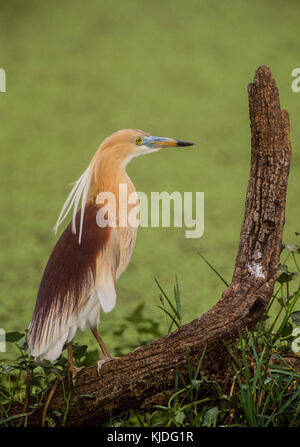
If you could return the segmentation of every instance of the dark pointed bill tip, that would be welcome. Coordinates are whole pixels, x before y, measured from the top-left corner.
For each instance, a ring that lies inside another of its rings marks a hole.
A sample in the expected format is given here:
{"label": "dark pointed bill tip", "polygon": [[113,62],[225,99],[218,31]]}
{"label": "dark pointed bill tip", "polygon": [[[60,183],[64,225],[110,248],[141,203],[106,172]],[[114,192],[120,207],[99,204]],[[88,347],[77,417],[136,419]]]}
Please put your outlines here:
{"label": "dark pointed bill tip", "polygon": [[182,140],[176,140],[177,142],[177,146],[191,146],[195,144],[195,143]]}

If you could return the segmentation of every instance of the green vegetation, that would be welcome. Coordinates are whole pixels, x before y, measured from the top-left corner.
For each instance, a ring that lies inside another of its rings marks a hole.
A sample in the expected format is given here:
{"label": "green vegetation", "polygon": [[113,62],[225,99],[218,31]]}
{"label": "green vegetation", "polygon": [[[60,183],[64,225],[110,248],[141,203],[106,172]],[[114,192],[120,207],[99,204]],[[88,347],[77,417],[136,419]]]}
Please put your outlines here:
{"label": "green vegetation", "polygon": [[[108,425],[113,427],[126,426],[207,426],[296,427],[300,427],[300,373],[295,370],[289,360],[295,357],[300,348],[300,336],[296,334],[295,327],[300,326],[300,312],[293,309],[300,300],[299,267],[296,257],[300,252],[300,243],[296,244],[284,246],[282,257],[285,263],[279,266],[276,286],[268,307],[254,331],[247,333],[244,337],[240,334],[238,346],[234,351],[228,348],[232,361],[232,366],[223,379],[205,376],[201,371],[201,366],[205,353],[205,349],[201,354],[198,365],[194,367],[187,356],[188,381],[176,370],[174,378],[174,392],[170,399],[166,394],[166,405],[151,407],[143,411],[130,411],[117,418],[112,418]],[[21,355],[13,361],[3,362],[0,373],[0,425],[9,426],[27,425],[29,416],[44,404],[45,393],[54,388],[60,380],[64,385],[66,406],[64,413],[56,411],[46,413],[44,420],[47,426],[64,426],[67,422],[69,402],[73,388],[66,357],[62,355],[56,362],[39,361],[28,358],[26,354],[24,333],[13,332],[8,334],[7,341],[15,344]],[[138,306],[114,335],[123,340],[119,355],[147,342],[163,333],[162,324],[164,320],[144,317],[143,306]],[[182,311],[179,286],[176,280],[173,299],[169,297],[158,283],[161,294],[161,309],[167,318],[168,332],[172,329],[173,324],[180,327],[182,319]],[[99,355],[97,351],[88,351],[86,346],[74,343],[74,358],[78,367],[86,367],[96,363]],[[137,344],[133,346],[126,335],[128,326],[134,327]],[[10,411],[15,402],[25,406],[24,412],[13,416]],[[271,310],[276,302],[279,309],[273,317]],[[26,405],[26,398],[30,394],[34,399],[30,405]],[[290,267],[295,267],[297,271],[293,272]],[[30,381],[26,378],[30,371]]]}

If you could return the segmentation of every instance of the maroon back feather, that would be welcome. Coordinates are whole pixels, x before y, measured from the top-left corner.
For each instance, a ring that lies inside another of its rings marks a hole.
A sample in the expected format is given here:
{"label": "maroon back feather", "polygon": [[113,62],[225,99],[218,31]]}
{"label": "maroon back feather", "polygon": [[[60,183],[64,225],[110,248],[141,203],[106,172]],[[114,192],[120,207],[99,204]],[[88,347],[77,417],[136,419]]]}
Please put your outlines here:
{"label": "maroon back feather", "polygon": [[[84,222],[81,245],[78,244],[78,235],[72,233],[70,223],[60,237],[53,250],[46,267],[41,281],[30,329],[28,333],[31,347],[37,342],[42,333],[44,321],[49,317],[50,312],[54,312],[55,324],[60,324],[63,316],[65,320],[70,314],[77,314],[88,299],[95,282],[96,268],[96,261],[99,254],[103,249],[109,238],[111,227],[100,228],[96,222],[96,215],[99,207],[93,204],[87,203],[85,210]],[[80,214],[80,210],[76,216],[76,227],[79,228]],[[47,340],[51,335],[53,328],[48,328]]]}

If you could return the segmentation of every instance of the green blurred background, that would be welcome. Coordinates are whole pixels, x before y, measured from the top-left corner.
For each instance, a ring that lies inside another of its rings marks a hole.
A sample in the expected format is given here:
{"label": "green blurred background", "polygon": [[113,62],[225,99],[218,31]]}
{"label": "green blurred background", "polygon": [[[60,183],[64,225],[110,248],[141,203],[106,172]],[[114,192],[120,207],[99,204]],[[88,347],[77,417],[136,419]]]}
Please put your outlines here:
{"label": "green blurred background", "polygon": [[[282,106],[290,111],[293,155],[289,184],[284,242],[295,242],[294,231],[300,231],[299,212],[300,129],[299,124],[300,95],[291,91],[291,70],[299,65],[299,1],[288,1],[160,1],[57,1],[50,2],[13,0],[0,3],[1,66],[7,73],[7,93],[0,93],[1,141],[0,287],[0,326],[7,331],[25,329],[31,318],[42,273],[56,240],[52,229],[69,190],[69,184],[78,178],[86,167],[101,141],[108,135],[121,128],[139,128],[156,135],[177,137],[197,142],[196,147],[167,150],[133,160],[127,170],[139,191],[205,191],[205,233],[201,239],[185,239],[183,228],[140,228],[132,261],[117,285],[118,303],[112,313],[102,316],[102,326],[108,346],[115,348],[119,341],[110,335],[110,328],[117,325],[140,303],[145,303],[146,315],[161,315],[158,288],[154,281],[155,276],[170,295],[177,273],[182,296],[184,322],[188,322],[216,303],[224,287],[219,279],[196,254],[199,250],[230,282],[238,243],[249,170],[250,149],[247,86],[260,64],[269,64],[279,88]],[[75,339],[96,345],[91,335],[84,333]]]}

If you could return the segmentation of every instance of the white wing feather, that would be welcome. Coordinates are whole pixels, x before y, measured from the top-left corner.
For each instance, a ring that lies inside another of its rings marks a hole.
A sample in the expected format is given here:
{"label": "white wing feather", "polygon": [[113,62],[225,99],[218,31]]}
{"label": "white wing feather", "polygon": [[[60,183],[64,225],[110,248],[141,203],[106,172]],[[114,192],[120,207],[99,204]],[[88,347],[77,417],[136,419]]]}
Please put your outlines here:
{"label": "white wing feather", "polygon": [[59,226],[65,219],[73,206],[72,231],[76,235],[76,215],[79,203],[81,198],[81,206],[80,225],[78,243],[81,244],[81,240],[83,223],[85,207],[87,199],[90,183],[90,167],[88,167],[81,176],[76,182],[73,187],[62,208],[54,229],[55,233],[57,232]]}

